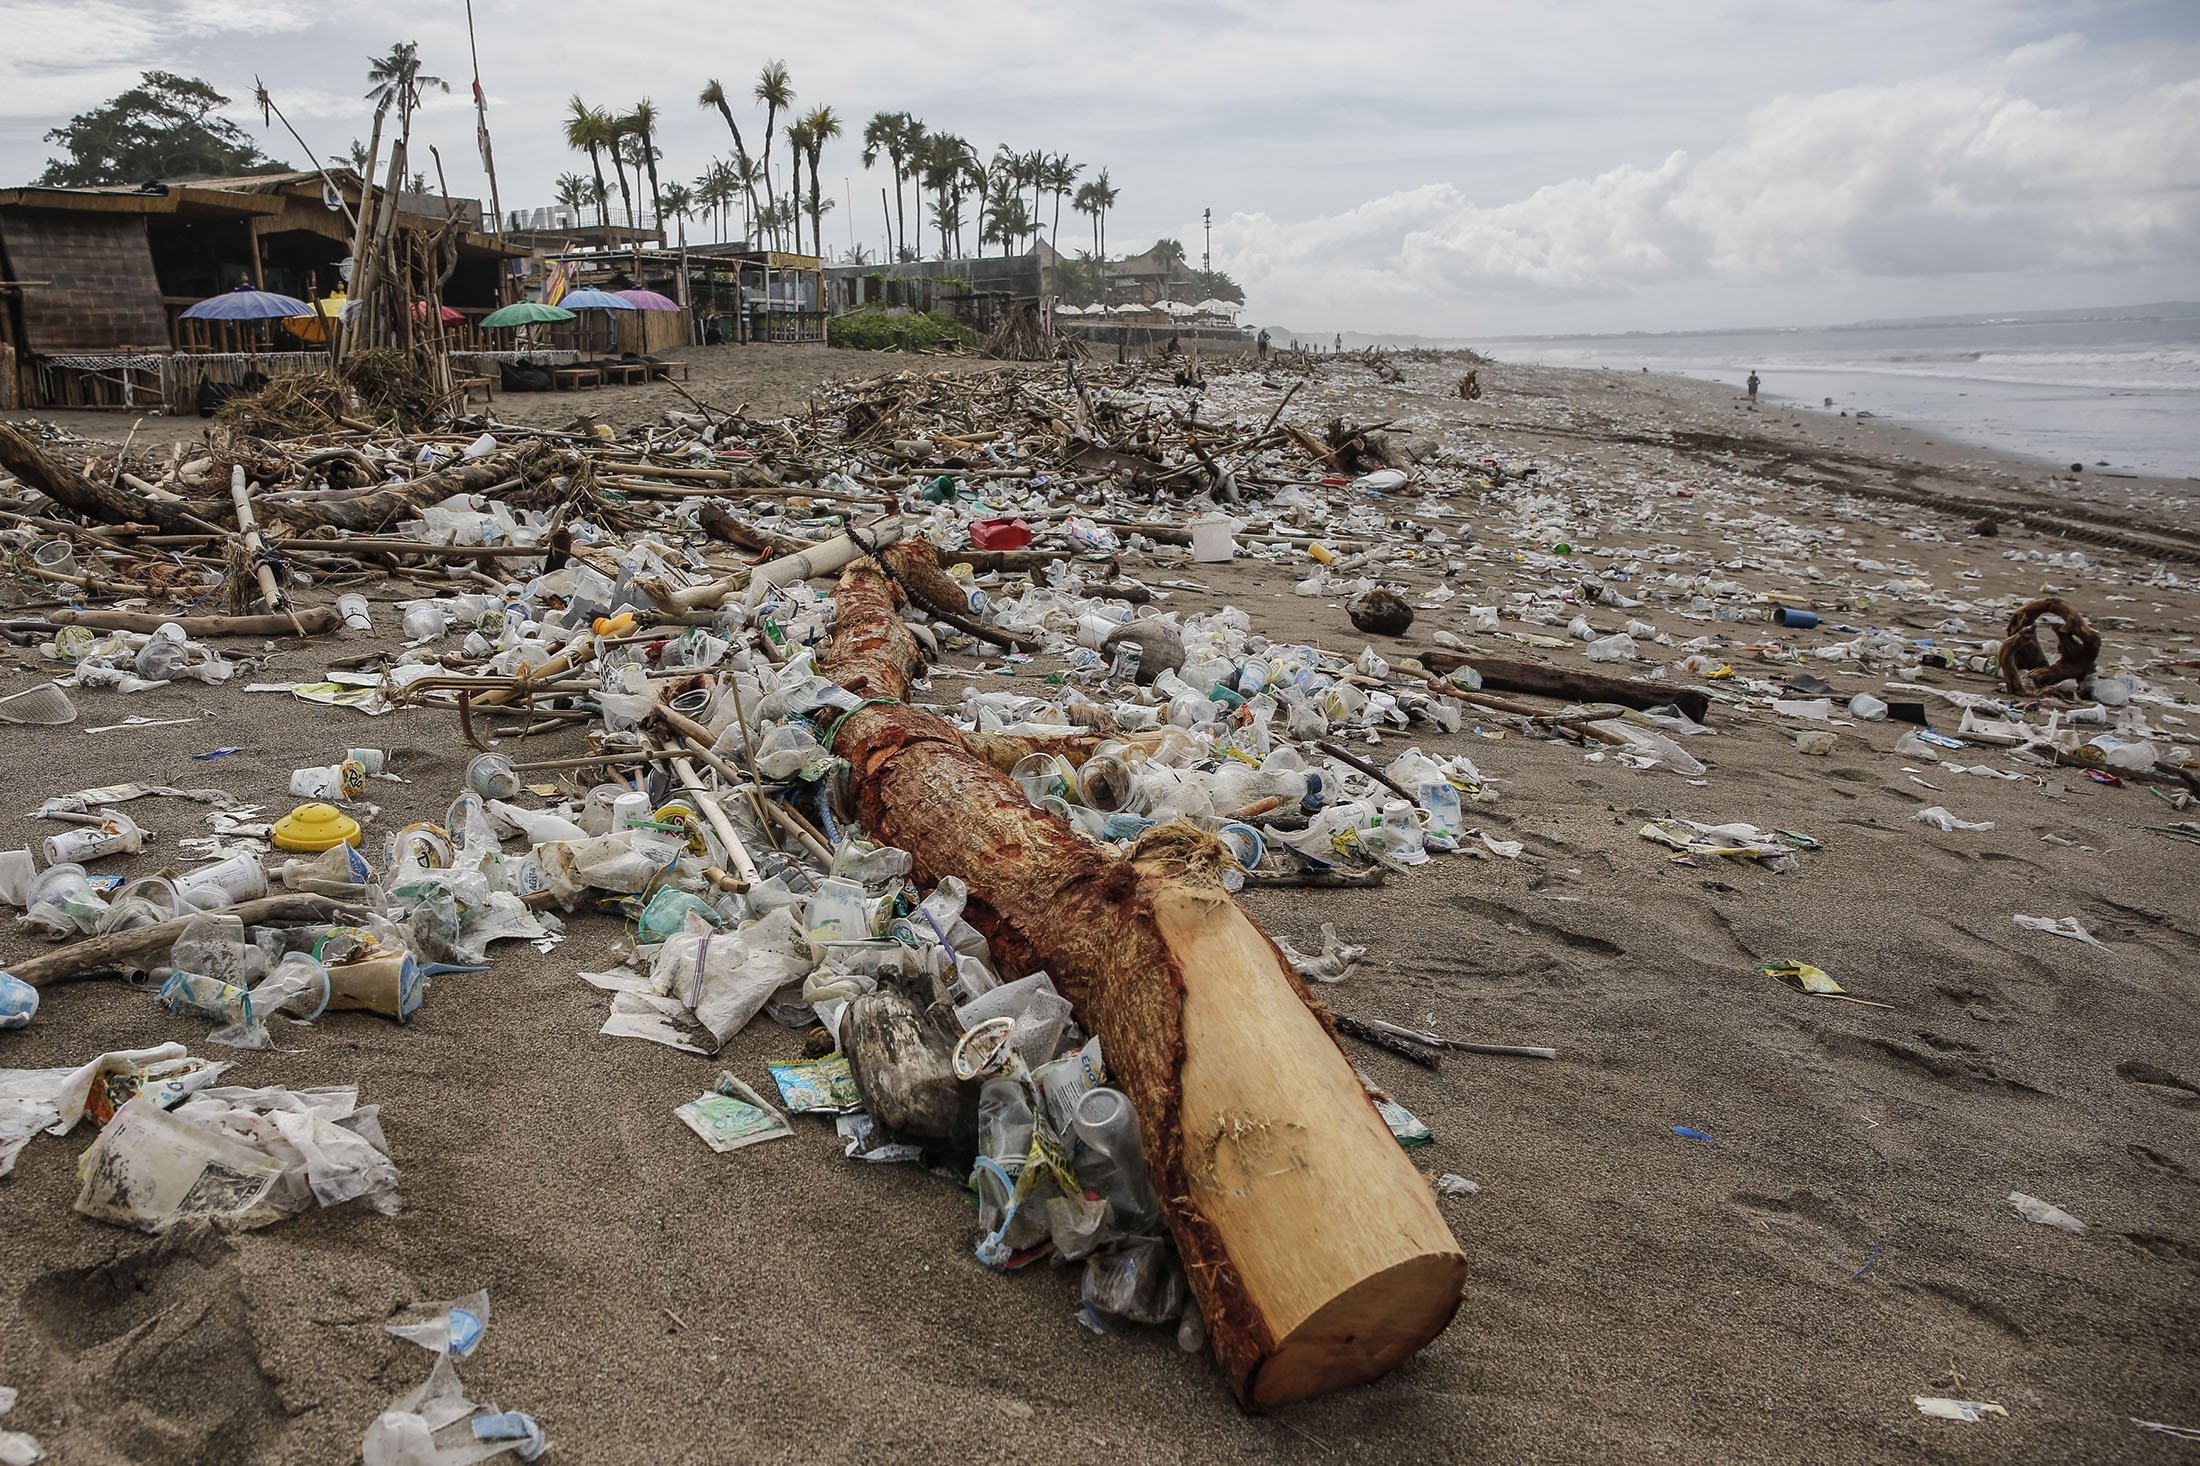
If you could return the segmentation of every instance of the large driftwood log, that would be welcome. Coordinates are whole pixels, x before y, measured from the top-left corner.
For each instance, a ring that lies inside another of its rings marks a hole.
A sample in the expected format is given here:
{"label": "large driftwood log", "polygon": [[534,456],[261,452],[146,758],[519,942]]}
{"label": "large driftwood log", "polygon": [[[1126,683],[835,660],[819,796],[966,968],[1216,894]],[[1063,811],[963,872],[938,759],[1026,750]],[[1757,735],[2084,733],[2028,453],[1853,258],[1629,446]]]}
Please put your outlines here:
{"label": "large driftwood log", "polygon": [[213,505],[146,496],[88,478],[45,452],[36,442],[15,428],[0,422],[0,467],[79,517],[111,524],[148,523],[176,532],[199,528],[199,511],[216,512]]}
{"label": "large driftwood log", "polygon": [[[168,950],[193,920],[206,913],[195,913],[124,932],[89,938],[13,965],[9,974],[37,989],[64,978],[101,972]],[[211,914],[236,916],[247,926],[276,922],[304,923],[360,919],[365,912],[322,895],[288,894],[258,899],[217,909]]]}
{"label": "large driftwood log", "polygon": [[1484,689],[1533,694],[1576,701],[1606,702],[1637,709],[1674,705],[1695,722],[1706,722],[1711,699],[1699,690],[1634,679],[1621,678],[1522,661],[1431,648],[1412,653],[1429,669],[1443,675],[1468,664],[1480,675]]}
{"label": "large driftwood log", "polygon": [[[500,455],[493,458],[447,468],[396,485],[343,495],[263,500],[259,505],[269,521],[300,530],[323,526],[352,533],[384,531],[416,515],[422,508],[458,494],[488,494],[520,485],[510,458]],[[328,548],[341,549],[340,542]]]}
{"label": "large driftwood log", "polygon": [[[1242,1403],[1270,1407],[1375,1378],[1414,1355],[1450,1322],[1467,1267],[1424,1182],[1390,1135],[1309,996],[1275,945],[1222,890],[1220,844],[1183,824],[1151,831],[1128,858],[1114,858],[1027,802],[1013,781],[975,756],[953,728],[921,710],[890,702],[857,710],[841,726],[835,750],[850,761],[860,815],[872,835],[907,849],[924,879],[958,874],[970,884],[969,918],[987,934],[1004,975],[1045,969],[1104,1048],[1111,1076],[1137,1106],[1149,1166],[1219,1362]],[[866,561],[843,574],[827,671],[860,697],[900,698],[918,661],[883,574]]]}

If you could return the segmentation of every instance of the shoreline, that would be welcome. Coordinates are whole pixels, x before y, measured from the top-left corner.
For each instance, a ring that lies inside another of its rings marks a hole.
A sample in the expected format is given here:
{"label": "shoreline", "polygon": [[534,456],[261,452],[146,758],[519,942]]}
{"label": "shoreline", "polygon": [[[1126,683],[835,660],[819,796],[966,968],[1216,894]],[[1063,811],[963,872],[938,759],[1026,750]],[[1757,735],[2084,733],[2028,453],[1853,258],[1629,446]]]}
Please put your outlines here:
{"label": "shoreline", "polygon": [[[1803,396],[1777,390],[1776,382],[1856,380],[1881,389],[1901,380],[1920,384],[1909,392],[1915,408],[1936,389],[1966,396],[1981,388],[2011,396],[2003,411],[2025,410],[2015,398],[2026,391],[2048,394],[2096,394],[2109,401],[2141,397],[2191,398],[2194,411],[2200,411],[2200,395],[2163,388],[2112,389],[2079,383],[2029,383],[2011,380],[1921,376],[1907,378],[1853,366],[1824,366],[1804,363],[1788,365],[1769,378],[1761,396],[1760,411],[1804,413],[1884,423],[1974,454],[1986,454],[2015,465],[2066,475],[2073,458],[1989,440],[1991,429],[1978,424],[1935,424],[1907,414],[1900,402],[1861,407],[1872,416],[1856,419],[1859,405],[1848,392]],[[2200,487],[2200,461],[2185,473],[2124,465],[2101,457],[2102,450],[2087,447],[2083,461],[2085,474],[2182,486],[2189,492]],[[1741,381],[1726,381],[1716,368],[1653,367],[1648,375],[1695,383],[1732,394],[1737,403],[1745,400]],[[1553,369],[1628,373],[1626,368],[1598,363],[1534,361],[1523,355],[1516,363]],[[1834,395],[1834,408],[1823,407],[1823,395]],[[1516,341],[1498,341],[1497,349],[1521,344]],[[1739,377],[1747,374],[1747,366],[1730,369]]]}

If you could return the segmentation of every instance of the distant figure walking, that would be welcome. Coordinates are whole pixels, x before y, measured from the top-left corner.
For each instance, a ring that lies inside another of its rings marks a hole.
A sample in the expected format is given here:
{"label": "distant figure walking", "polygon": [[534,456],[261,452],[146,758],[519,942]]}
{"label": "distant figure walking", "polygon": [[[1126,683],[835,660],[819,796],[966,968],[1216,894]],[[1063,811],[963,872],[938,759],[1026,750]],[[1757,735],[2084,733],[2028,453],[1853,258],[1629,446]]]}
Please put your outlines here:
{"label": "distant figure walking", "polygon": [[1258,356],[1263,360],[1267,359],[1270,353],[1271,339],[1270,332],[1264,327],[1258,334],[1257,343]]}
{"label": "distant figure walking", "polygon": [[1745,382],[1749,401],[1753,404],[1758,400],[1760,384],[1760,379],[1754,368]]}
{"label": "distant figure walking", "polygon": [[1333,346],[1333,354],[1341,354],[1342,346],[1341,332],[1335,335]]}

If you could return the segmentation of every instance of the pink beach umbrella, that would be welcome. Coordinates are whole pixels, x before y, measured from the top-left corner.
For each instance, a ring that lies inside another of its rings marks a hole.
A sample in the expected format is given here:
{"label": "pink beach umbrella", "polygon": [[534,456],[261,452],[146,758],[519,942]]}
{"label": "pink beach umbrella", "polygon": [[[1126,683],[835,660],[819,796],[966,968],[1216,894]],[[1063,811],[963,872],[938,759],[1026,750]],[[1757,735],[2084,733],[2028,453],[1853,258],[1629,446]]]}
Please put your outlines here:
{"label": "pink beach umbrella", "polygon": [[662,312],[678,311],[682,308],[678,302],[659,293],[643,288],[632,288],[615,293],[620,297],[630,302],[639,310]]}

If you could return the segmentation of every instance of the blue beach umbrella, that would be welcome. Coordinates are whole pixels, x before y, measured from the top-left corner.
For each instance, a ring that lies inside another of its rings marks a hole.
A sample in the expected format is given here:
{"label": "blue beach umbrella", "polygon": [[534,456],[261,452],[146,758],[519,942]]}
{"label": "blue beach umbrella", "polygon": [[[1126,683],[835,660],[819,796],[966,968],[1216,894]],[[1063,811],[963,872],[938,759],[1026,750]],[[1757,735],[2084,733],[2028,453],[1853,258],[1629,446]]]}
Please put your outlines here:
{"label": "blue beach umbrella", "polygon": [[561,297],[557,303],[559,307],[574,311],[593,309],[623,310],[630,311],[638,309],[635,303],[612,293],[592,288],[586,288],[569,292]]}
{"label": "blue beach umbrella", "polygon": [[198,302],[181,313],[181,319],[229,321],[247,321],[281,319],[314,315],[313,307],[308,303],[288,295],[252,289],[240,285],[237,289]]}

